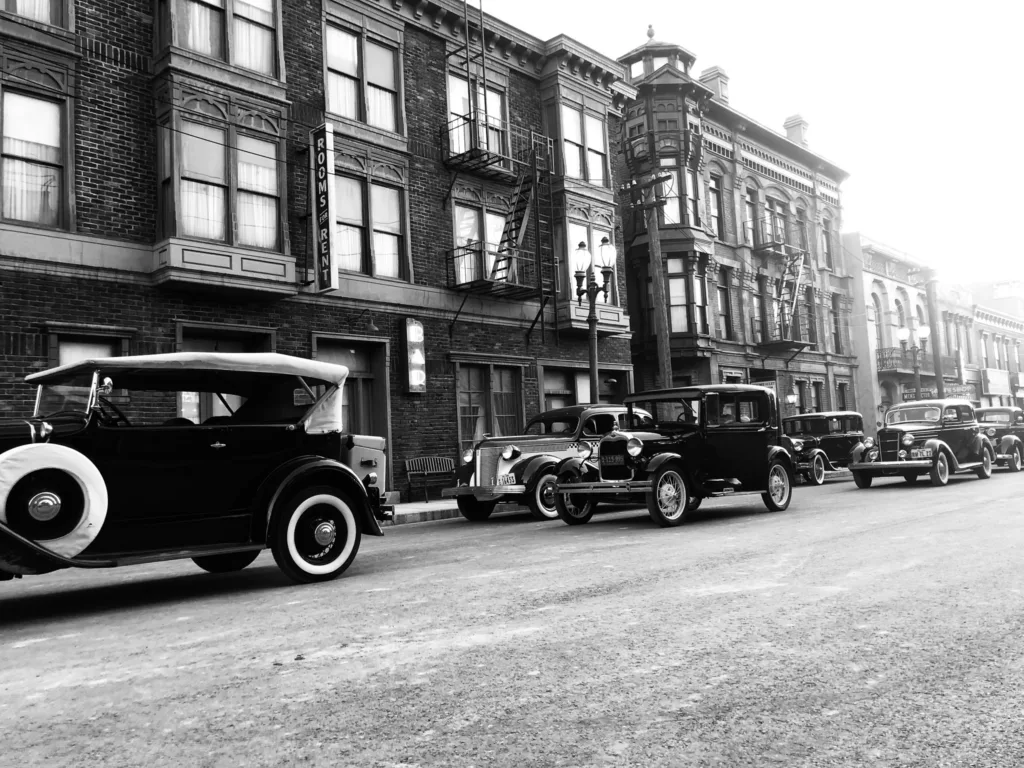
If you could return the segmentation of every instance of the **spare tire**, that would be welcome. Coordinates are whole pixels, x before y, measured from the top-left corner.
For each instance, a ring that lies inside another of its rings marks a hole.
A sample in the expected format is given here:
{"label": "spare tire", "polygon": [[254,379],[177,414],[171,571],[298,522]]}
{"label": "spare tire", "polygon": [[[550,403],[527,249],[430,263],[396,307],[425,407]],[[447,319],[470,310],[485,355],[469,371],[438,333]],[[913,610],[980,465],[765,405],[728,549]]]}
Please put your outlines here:
{"label": "spare tire", "polygon": [[94,541],[105,521],[108,504],[108,495],[106,485],[98,469],[85,455],[66,446],[46,443],[19,446],[0,455],[0,521],[17,533],[64,557],[76,557]]}

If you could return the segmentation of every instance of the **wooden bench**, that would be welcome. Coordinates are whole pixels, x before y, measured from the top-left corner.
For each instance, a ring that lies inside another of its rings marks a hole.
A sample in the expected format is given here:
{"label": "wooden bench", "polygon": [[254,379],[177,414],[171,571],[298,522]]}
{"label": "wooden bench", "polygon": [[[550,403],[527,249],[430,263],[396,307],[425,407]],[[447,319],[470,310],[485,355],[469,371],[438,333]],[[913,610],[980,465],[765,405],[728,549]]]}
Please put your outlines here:
{"label": "wooden bench", "polygon": [[406,474],[410,485],[410,501],[414,488],[423,488],[425,501],[429,501],[429,489],[430,485],[442,483],[447,486],[454,482],[455,463],[453,459],[439,456],[424,456],[411,459],[405,461]]}

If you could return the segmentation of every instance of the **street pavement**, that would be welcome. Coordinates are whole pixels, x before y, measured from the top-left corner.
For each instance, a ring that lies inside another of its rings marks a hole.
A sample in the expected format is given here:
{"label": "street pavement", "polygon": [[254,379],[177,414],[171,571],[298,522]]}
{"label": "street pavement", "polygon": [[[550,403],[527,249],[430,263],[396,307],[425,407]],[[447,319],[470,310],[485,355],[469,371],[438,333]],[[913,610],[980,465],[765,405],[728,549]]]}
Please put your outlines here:
{"label": "street pavement", "polygon": [[353,567],[338,581],[306,587],[288,584],[267,552],[242,573],[215,576],[178,562],[99,572],[70,571],[0,584],[0,766],[458,766],[972,766],[1024,766],[1021,704],[1024,681],[1023,475],[998,470],[989,481],[957,475],[944,490],[889,480],[860,491],[849,480],[796,489],[789,511],[767,514],[758,496],[708,501],[686,526],[658,529],[642,509],[601,514],[579,528],[512,513],[474,524],[460,519],[390,527],[383,538],[366,538]]}

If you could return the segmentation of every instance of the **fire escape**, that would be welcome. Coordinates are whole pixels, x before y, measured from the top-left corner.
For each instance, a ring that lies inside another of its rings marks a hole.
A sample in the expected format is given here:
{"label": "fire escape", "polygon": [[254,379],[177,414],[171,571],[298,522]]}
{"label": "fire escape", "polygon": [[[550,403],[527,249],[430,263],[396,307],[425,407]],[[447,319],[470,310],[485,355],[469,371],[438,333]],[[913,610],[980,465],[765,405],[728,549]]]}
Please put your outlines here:
{"label": "fire escape", "polygon": [[800,299],[805,287],[810,284],[810,255],[805,221],[792,222],[781,212],[769,210],[766,217],[745,224],[746,241],[755,256],[778,261],[783,267],[782,275],[773,283],[769,282],[763,295],[763,316],[750,316],[753,342],[768,355],[795,354],[818,342],[814,316],[810,306],[799,307]]}
{"label": "fire escape", "polygon": [[[528,341],[539,320],[542,340],[546,332],[545,307],[552,301],[557,316],[556,268],[554,248],[552,178],[555,166],[553,141],[543,134],[505,121],[502,114],[492,114],[486,86],[487,61],[483,12],[481,3],[478,27],[480,50],[471,52],[468,5],[466,9],[465,44],[450,53],[449,57],[460,57],[459,65],[465,69],[470,107],[468,114],[452,116],[440,130],[444,164],[452,173],[451,184],[444,200],[448,203],[460,173],[507,184],[512,192],[500,239],[496,242],[489,241],[485,225],[481,227],[480,237],[445,252],[448,288],[466,294],[449,328],[450,335],[470,295],[521,301],[535,296],[539,310],[526,334]],[[471,66],[478,61],[479,76],[475,76]]]}

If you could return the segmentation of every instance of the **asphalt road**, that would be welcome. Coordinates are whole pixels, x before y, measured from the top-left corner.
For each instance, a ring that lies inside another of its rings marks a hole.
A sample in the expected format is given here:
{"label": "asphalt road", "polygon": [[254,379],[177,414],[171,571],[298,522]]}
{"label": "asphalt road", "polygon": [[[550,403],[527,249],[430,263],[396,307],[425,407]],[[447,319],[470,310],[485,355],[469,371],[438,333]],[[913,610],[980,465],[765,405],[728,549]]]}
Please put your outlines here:
{"label": "asphalt road", "polygon": [[1024,661],[1023,476],[997,472],[991,480],[955,477],[945,490],[885,480],[864,491],[847,481],[797,489],[789,511],[767,514],[758,496],[706,502],[691,524],[659,530],[642,510],[597,515],[589,525],[573,528],[513,514],[474,524],[458,520],[390,528],[383,539],[366,538],[354,565],[343,578],[325,585],[291,586],[266,554],[242,573],[214,577],[184,561],[100,572],[65,572],[0,584],[0,760],[3,766],[559,766],[1024,766]]}

